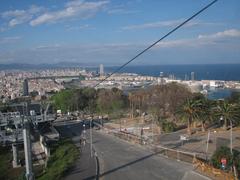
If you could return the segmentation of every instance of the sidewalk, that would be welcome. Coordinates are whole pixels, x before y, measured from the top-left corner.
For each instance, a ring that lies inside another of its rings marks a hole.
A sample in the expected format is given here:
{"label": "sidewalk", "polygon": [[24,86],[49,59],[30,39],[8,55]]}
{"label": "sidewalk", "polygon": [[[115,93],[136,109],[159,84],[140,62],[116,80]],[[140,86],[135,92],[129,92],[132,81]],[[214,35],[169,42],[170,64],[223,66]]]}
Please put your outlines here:
{"label": "sidewalk", "polygon": [[76,162],[76,163],[73,169],[70,170],[68,174],[63,178],[66,180],[87,180],[96,179],[96,167],[95,156],[91,157],[90,152],[90,146],[88,143],[80,149],[79,138],[80,137],[75,137],[72,139],[75,145],[79,148],[80,152],[80,156]]}

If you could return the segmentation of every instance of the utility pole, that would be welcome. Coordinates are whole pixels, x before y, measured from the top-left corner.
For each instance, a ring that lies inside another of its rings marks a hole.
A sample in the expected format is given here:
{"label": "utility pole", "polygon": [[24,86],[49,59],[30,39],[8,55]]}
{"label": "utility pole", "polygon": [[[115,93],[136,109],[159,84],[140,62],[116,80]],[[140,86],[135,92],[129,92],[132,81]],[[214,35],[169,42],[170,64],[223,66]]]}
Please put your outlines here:
{"label": "utility pole", "polygon": [[[230,127],[231,125],[230,134],[230,150],[232,157],[233,158],[234,158],[233,155],[233,134],[232,127],[233,129],[232,121],[230,118]],[[236,167],[234,163],[234,159],[233,161],[233,165],[231,166],[233,166],[234,178],[235,179],[237,180],[237,176],[238,178]]]}
{"label": "utility pole", "polygon": [[18,166],[18,156],[17,145],[16,140],[12,145],[13,157],[13,161],[12,162],[13,168],[19,167]]}
{"label": "utility pole", "polygon": [[152,144],[154,144],[154,117],[150,117],[152,118],[151,123],[151,127],[152,133],[151,131],[152,140]]}
{"label": "utility pole", "polygon": [[121,118],[119,118],[119,124],[120,122],[119,126],[120,124],[120,131],[119,129],[120,133],[122,128],[121,126],[122,126],[121,122]]}
{"label": "utility pole", "polygon": [[93,150],[92,147],[92,122],[93,118],[91,118],[90,123],[90,146],[91,158],[93,156],[92,151]]}
{"label": "utility pole", "polygon": [[[15,130],[14,137],[14,141],[12,145],[13,159],[12,163],[13,167],[14,168],[18,167],[18,156],[17,143],[18,137],[17,139],[18,133],[17,135],[18,131],[16,131]],[[16,129],[18,130],[18,128]]]}
{"label": "utility pole", "polygon": [[210,136],[210,130],[208,130],[207,140],[206,153],[206,160],[208,159],[208,155],[207,152],[208,154],[208,149]]}
{"label": "utility pole", "polygon": [[32,157],[31,153],[32,147],[31,147],[30,130],[30,126],[28,117],[29,117],[28,103],[26,103],[25,106],[26,109],[25,110],[23,118],[23,131],[24,149],[25,157],[26,175],[26,179],[29,180],[34,180],[33,168],[32,161]]}
{"label": "utility pole", "polygon": [[26,179],[29,180],[34,180],[34,177],[32,165],[31,146],[30,134],[29,127],[29,122],[27,121],[28,122],[24,122],[23,131],[24,147],[25,157],[26,173]]}
{"label": "utility pole", "polygon": [[230,147],[231,155],[233,155],[233,150],[232,152],[233,146],[233,136],[232,125],[232,121],[230,118],[230,127],[231,125],[230,134]]}

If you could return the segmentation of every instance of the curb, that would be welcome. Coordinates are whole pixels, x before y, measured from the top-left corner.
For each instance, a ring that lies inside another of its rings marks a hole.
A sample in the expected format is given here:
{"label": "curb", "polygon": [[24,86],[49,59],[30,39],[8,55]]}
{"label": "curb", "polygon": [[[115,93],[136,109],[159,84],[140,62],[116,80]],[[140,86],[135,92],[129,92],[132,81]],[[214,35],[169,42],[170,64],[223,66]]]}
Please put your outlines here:
{"label": "curb", "polygon": [[96,151],[94,147],[93,146],[93,151],[95,159],[96,167],[96,178],[94,179],[99,180],[100,174],[100,165],[98,156]]}
{"label": "curb", "polygon": [[99,180],[100,173],[100,169],[99,160],[97,154],[95,155],[96,167],[96,180]]}

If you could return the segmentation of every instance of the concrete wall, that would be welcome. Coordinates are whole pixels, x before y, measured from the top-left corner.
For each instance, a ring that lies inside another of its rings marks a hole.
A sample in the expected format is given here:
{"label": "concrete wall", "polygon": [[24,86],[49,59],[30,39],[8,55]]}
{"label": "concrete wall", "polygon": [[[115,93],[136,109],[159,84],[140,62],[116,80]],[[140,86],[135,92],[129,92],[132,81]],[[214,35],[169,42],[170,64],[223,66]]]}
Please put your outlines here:
{"label": "concrete wall", "polygon": [[46,157],[50,157],[50,148],[47,146],[44,136],[40,135],[40,144],[43,150],[46,155]]}

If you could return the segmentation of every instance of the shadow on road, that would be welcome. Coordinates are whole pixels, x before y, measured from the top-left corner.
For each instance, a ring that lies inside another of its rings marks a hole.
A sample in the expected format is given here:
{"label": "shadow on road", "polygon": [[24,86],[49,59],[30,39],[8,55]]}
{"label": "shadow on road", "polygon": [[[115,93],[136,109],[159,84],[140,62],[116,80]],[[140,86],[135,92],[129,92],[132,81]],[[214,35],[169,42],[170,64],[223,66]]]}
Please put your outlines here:
{"label": "shadow on road", "polygon": [[97,179],[96,174],[96,169],[95,158],[90,156],[90,146],[87,142],[85,146],[82,146],[78,143],[80,143],[80,139],[85,129],[86,131],[90,128],[88,124],[87,123],[84,129],[83,126],[83,122],[71,124],[66,122],[64,125],[64,123],[60,124],[55,124],[55,128],[57,129],[60,134],[62,138],[71,138],[75,145],[80,148],[80,154],[81,152],[80,158],[76,159],[76,162],[74,166],[65,174],[64,179],[67,180],[90,180]]}
{"label": "shadow on road", "polygon": [[138,163],[147,159],[158,154],[160,152],[155,152],[157,153],[153,153],[138,159],[128,163],[112,169],[108,171],[101,174],[100,173],[100,177],[102,177],[106,175],[117,171],[128,166],[130,166],[134,164]]}

